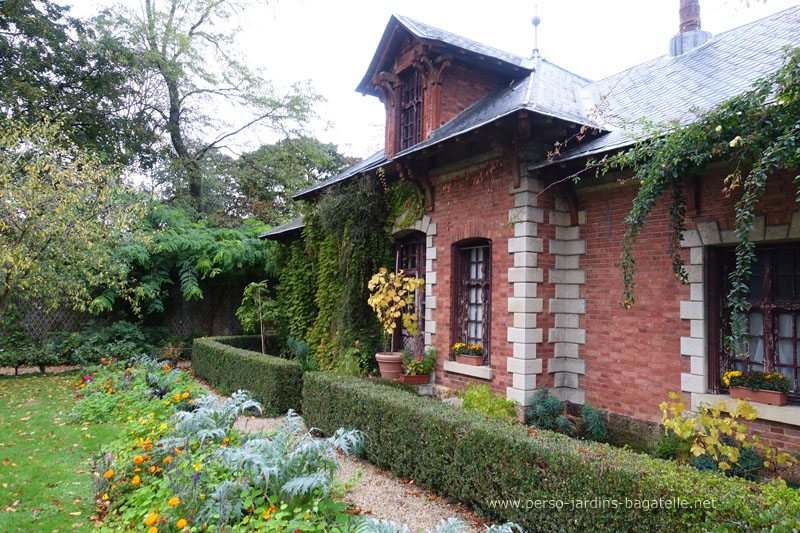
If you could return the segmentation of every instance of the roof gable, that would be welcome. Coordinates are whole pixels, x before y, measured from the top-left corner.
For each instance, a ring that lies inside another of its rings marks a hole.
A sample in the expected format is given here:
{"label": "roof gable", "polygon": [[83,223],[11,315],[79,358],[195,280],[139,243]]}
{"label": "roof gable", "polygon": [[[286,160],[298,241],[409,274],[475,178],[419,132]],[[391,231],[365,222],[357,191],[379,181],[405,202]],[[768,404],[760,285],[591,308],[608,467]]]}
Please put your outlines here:
{"label": "roof gable", "polygon": [[467,55],[492,60],[492,68],[514,72],[529,72],[532,67],[531,60],[497,49],[400,15],[395,14],[391,16],[382,36],[379,44],[367,70],[356,90],[364,94],[379,95],[372,86],[372,81],[381,71],[389,70],[388,65],[400,50],[403,40],[410,37],[426,45],[457,49]]}

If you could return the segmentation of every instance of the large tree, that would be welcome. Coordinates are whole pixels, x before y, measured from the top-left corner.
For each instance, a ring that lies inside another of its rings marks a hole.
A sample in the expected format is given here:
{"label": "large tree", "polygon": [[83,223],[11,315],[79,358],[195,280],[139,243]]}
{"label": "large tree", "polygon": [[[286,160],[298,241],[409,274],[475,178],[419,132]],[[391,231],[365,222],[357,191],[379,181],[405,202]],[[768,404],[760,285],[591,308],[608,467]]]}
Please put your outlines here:
{"label": "large tree", "polygon": [[100,15],[96,20],[107,40],[126,43],[130,53],[139,59],[140,73],[138,80],[141,99],[159,120],[159,127],[169,142],[172,153],[170,172],[177,183],[185,183],[192,206],[202,211],[204,174],[203,162],[213,151],[222,149],[239,134],[256,126],[262,126],[283,132],[293,131],[308,118],[311,103],[316,98],[297,86],[287,95],[277,95],[268,82],[236,57],[234,37],[238,33],[233,23],[246,7],[246,3],[229,0],[143,0],[138,11],[117,7]]}
{"label": "large tree", "polygon": [[96,156],[74,145],[56,123],[43,121],[30,125],[13,121],[0,121],[0,325],[8,304],[13,300],[37,298],[46,306],[69,304],[82,311],[92,306],[94,293],[98,288],[109,287],[126,296],[127,267],[114,261],[116,251],[120,246],[142,241],[145,237],[138,231],[144,207],[111,166],[101,164]]}
{"label": "large tree", "polygon": [[0,7],[0,116],[19,120],[34,121],[45,115],[58,116],[70,140],[93,151],[103,159],[149,166],[154,161],[157,137],[152,126],[151,113],[131,89],[141,86],[136,80],[138,57],[114,39],[99,34],[92,22],[69,17],[69,8],[58,5],[49,0],[2,0]]}

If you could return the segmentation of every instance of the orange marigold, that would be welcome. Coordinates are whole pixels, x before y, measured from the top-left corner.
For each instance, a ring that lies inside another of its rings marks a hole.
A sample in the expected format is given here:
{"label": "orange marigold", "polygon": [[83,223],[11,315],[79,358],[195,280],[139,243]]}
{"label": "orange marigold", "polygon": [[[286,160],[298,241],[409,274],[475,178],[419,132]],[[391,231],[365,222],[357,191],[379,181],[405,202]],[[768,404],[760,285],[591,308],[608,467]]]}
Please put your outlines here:
{"label": "orange marigold", "polygon": [[158,533],[158,528],[156,527],[150,527],[152,528],[148,529],[147,533]]}
{"label": "orange marigold", "polygon": [[156,513],[154,512],[149,515],[148,516],[145,522],[146,527],[147,526],[151,526],[157,522],[159,517],[160,516]]}
{"label": "orange marigold", "polygon": [[183,528],[187,526],[187,522],[185,519],[181,519],[177,521],[176,526],[178,528]]}
{"label": "orange marigold", "polygon": [[174,507],[178,505],[179,505],[180,501],[178,497],[173,497],[167,502],[170,507]]}
{"label": "orange marigold", "polygon": [[109,479],[112,477],[113,477],[114,472],[113,470],[109,470],[105,472],[103,476],[105,479]]}
{"label": "orange marigold", "polygon": [[139,465],[143,463],[144,462],[144,458],[142,456],[136,455],[133,460],[134,464]]}
{"label": "orange marigold", "polygon": [[172,457],[170,456],[168,456],[164,458],[163,463],[166,464],[167,464],[172,461]]}
{"label": "orange marigold", "polygon": [[135,486],[139,484],[140,482],[140,476],[137,475],[132,479],[131,484]]}

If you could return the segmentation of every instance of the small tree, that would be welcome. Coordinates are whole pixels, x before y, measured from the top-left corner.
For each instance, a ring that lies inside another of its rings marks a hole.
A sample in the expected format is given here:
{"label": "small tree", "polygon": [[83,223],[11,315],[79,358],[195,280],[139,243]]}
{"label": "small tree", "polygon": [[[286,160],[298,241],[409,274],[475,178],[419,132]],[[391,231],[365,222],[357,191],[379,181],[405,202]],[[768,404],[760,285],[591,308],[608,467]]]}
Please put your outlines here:
{"label": "small tree", "polygon": [[254,332],[258,326],[260,332],[261,348],[261,354],[265,353],[265,337],[264,316],[271,302],[267,297],[268,283],[265,279],[264,281],[251,283],[245,288],[241,305],[235,313],[241,324],[244,331],[250,333]]}
{"label": "small tree", "polygon": [[393,336],[399,318],[404,326],[413,336],[419,333],[416,313],[410,309],[414,303],[416,291],[421,290],[424,283],[424,279],[405,275],[405,271],[401,270],[396,273],[389,273],[386,268],[380,268],[379,272],[374,275],[368,283],[368,288],[371,294],[368,303],[375,313],[387,337]]}
{"label": "small tree", "polygon": [[69,303],[78,310],[95,309],[93,292],[102,288],[114,288],[117,293],[133,300],[131,292],[126,290],[127,269],[114,260],[115,251],[122,246],[145,241],[139,230],[143,206],[113,167],[103,166],[96,157],[72,144],[58,124],[46,120],[31,125],[14,121],[0,121],[0,324],[11,299],[39,298],[48,308]]}

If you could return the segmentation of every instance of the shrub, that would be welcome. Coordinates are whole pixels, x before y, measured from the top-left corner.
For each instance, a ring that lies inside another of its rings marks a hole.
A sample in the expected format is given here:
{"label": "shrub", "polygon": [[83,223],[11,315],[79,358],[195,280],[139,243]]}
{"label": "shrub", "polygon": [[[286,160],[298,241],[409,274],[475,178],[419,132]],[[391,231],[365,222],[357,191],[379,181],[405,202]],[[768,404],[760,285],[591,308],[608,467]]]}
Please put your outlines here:
{"label": "shrub", "polygon": [[601,409],[586,402],[581,409],[581,421],[583,430],[587,438],[599,442],[606,442],[608,438],[607,419],[606,413]]}
{"label": "shrub", "polygon": [[564,404],[559,399],[552,395],[544,387],[540,387],[533,396],[532,403],[527,412],[529,422],[538,429],[557,431],[567,434],[572,433],[575,429],[573,425],[566,416]]}
{"label": "shrub", "polygon": [[148,335],[149,331],[140,324],[123,321],[119,321],[106,326],[99,325],[94,322],[88,322],[80,332],[57,332],[49,334],[45,342],[45,349],[50,355],[51,360],[58,360],[59,362],[83,365],[100,362],[101,358],[114,356],[120,359],[128,359],[136,355],[149,354],[153,351],[153,335]]}
{"label": "shrub", "polygon": [[[365,434],[364,456],[378,466],[391,468],[397,476],[407,477],[502,520],[510,520],[531,531],[593,530],[598,531],[692,531],[719,524],[741,523],[744,528],[758,529],[773,524],[770,510],[780,505],[786,518],[800,514],[800,496],[783,483],[755,484],[701,471],[603,444],[581,441],[543,430],[531,436],[523,425],[513,425],[452,406],[356,378],[327,373],[313,372],[304,374],[303,405],[305,422],[331,435],[340,427],[358,429]],[[666,508],[658,502],[673,502],[678,498],[694,506],[695,500],[713,500],[713,508]]]}
{"label": "shrub", "polygon": [[492,393],[488,385],[484,384],[478,385],[474,383],[469,383],[466,391],[458,393],[463,402],[462,407],[467,410],[475,410],[489,417],[510,421],[516,418],[517,413],[515,407],[515,402],[504,398],[499,395]]}
{"label": "shrub", "polygon": [[212,337],[195,339],[193,346],[192,369],[198,377],[209,380],[215,387],[226,388],[230,390],[245,389],[251,391],[254,397],[263,403],[281,412],[285,412],[290,409],[299,410],[301,401],[302,379],[303,372],[299,363],[237,347],[242,346],[260,345],[260,337]]}

